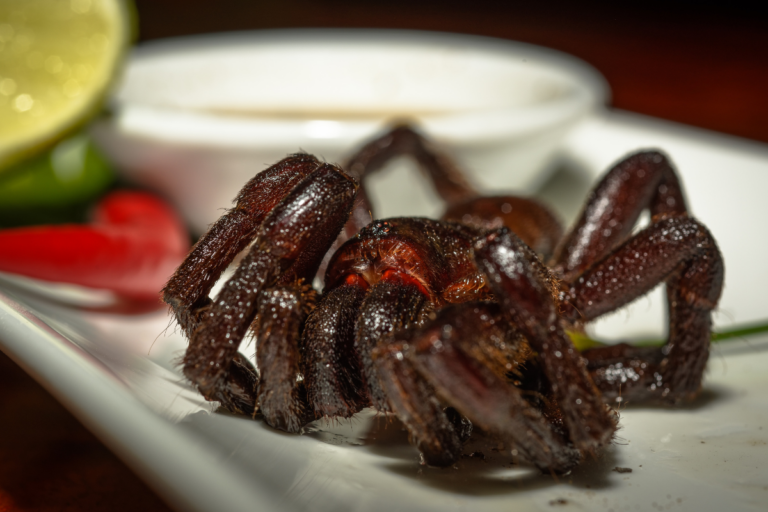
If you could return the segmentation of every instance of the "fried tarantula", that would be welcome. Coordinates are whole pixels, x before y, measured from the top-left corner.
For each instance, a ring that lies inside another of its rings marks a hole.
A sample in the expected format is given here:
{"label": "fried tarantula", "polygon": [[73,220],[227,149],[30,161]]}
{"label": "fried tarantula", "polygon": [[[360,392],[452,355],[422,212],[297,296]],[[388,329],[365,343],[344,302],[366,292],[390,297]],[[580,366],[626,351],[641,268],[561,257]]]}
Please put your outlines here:
{"label": "fried tarantula", "polygon": [[[554,215],[533,199],[479,196],[449,159],[408,126],[401,126],[368,144],[342,169],[305,154],[292,155],[253,177],[238,194],[235,205],[202,237],[162,291],[190,342],[183,360],[183,373],[205,397],[234,413],[262,417],[273,428],[296,433],[308,422],[320,418],[347,418],[366,407],[394,413],[407,427],[426,464],[448,467],[458,459],[473,425],[504,441],[518,457],[547,472],[564,473],[611,440],[618,423],[610,403],[651,400],[674,404],[697,396],[709,351],[711,316],[721,293],[724,269],[721,255],[709,231],[688,213],[681,185],[666,156],[653,150],[633,154],[612,167],[589,195],[580,217],[565,237]],[[643,295],[663,281],[666,285],[669,314],[669,337],[664,347],[636,347],[624,344],[577,352],[566,333]],[[418,162],[448,206],[442,219],[394,218],[370,222],[368,201],[361,183],[392,156],[408,154]],[[208,294],[221,273],[251,243],[250,250],[214,301]],[[258,371],[237,349],[250,328],[255,336]],[[637,218],[646,207],[653,218],[649,226],[631,236]],[[322,294],[309,285],[321,267],[326,267]]]}

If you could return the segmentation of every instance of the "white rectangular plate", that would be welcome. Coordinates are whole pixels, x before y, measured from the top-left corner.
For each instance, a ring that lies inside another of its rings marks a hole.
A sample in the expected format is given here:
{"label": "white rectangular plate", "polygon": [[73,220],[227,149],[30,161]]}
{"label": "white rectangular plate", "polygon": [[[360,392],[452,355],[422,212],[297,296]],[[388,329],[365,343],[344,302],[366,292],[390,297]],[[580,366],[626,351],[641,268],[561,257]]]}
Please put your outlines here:
{"label": "white rectangular plate", "polygon": [[[511,465],[511,458],[478,442],[484,457],[463,458],[453,469],[423,468],[397,421],[367,414],[299,437],[274,431],[262,422],[218,414],[183,381],[175,362],[186,346],[165,312],[125,315],[66,305],[2,280],[0,296],[0,348],[37,379],[156,490],[181,509],[205,511],[222,510],[431,510],[516,511],[565,509],[612,510],[763,510],[768,496],[768,337],[733,342],[713,350],[702,396],[694,404],[677,409],[632,407],[621,410],[621,427],[615,444],[565,477],[555,478]],[[679,169],[694,215],[709,227],[721,247],[726,263],[726,287],[715,321],[718,328],[768,317],[764,299],[768,278],[765,262],[768,246],[761,223],[768,218],[768,146],[623,113],[597,115],[574,130],[561,152],[572,182],[583,185],[559,187],[551,182],[544,196],[561,198],[555,209],[568,213],[583,197],[583,188],[620,156],[639,148],[658,147],[669,153]],[[599,323],[595,332],[606,339],[663,333],[662,301],[657,293]],[[615,467],[632,468],[632,472],[616,473]]]}

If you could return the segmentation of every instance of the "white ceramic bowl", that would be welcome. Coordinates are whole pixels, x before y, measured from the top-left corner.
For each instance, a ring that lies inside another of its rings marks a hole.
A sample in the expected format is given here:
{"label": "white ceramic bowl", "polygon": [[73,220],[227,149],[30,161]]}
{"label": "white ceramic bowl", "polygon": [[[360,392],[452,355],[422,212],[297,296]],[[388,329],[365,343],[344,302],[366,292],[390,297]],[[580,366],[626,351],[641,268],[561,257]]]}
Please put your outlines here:
{"label": "white ceramic bowl", "polygon": [[[303,150],[339,163],[362,141],[378,133],[392,120],[411,119],[435,140],[445,144],[481,189],[503,188],[529,191],[542,181],[559,141],[574,124],[606,101],[608,90],[602,77],[589,66],[563,54],[525,44],[470,36],[404,31],[338,30],[290,30],[207,35],[148,43],[135,49],[113,103],[115,115],[95,125],[94,133],[103,148],[131,180],[159,189],[175,201],[194,229],[201,232],[227,208],[241,186],[257,172],[288,154]],[[426,185],[403,186],[410,172],[402,169],[377,178],[372,185],[376,215],[435,215],[438,203]]]}

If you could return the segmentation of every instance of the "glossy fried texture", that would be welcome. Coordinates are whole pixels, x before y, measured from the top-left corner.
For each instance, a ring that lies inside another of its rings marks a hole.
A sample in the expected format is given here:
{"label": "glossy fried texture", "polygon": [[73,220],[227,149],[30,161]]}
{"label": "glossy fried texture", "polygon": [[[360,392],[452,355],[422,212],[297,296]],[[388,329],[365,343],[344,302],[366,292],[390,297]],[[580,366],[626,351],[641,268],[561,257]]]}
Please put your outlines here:
{"label": "glossy fried texture", "polygon": [[[564,316],[574,323],[587,322],[625,305],[648,292],[660,282],[666,282],[669,323],[669,338],[663,347],[647,351],[626,350],[624,359],[618,358],[616,347],[600,348],[585,352],[594,379],[608,401],[641,400],[658,400],[674,403],[692,399],[698,394],[709,352],[712,310],[717,306],[724,282],[724,263],[714,238],[700,222],[689,216],[680,183],[667,157],[656,150],[631,155],[614,166],[601,180],[590,194],[580,217],[558,248],[553,263],[554,270],[563,276],[565,306],[561,306]],[[642,211],[647,208],[652,216],[652,224],[632,237],[627,238]]]}
{"label": "glossy fried texture", "polygon": [[268,424],[284,431],[297,433],[311,417],[303,403],[303,390],[297,378],[285,378],[286,375],[293,376],[300,375],[301,369],[300,336],[308,312],[314,304],[315,292],[307,286],[293,286],[275,287],[262,291],[259,298],[257,324],[254,330],[257,336],[256,353],[256,362],[261,371],[257,389],[257,402],[261,413]]}
{"label": "glossy fried texture", "polygon": [[659,281],[666,280],[670,326],[668,341],[664,347],[646,351],[626,349],[623,357],[617,357],[621,349],[614,347],[595,349],[584,353],[594,370],[593,377],[606,398],[618,401],[658,399],[674,403],[692,399],[698,394],[704,369],[708,358],[711,326],[711,311],[716,307],[723,286],[724,270],[722,259],[714,240],[706,228],[689,216],[661,218],[626,242],[605,258],[599,268],[584,273],[569,291],[570,300],[581,313],[583,320],[589,320],[618,307],[646,293]]}
{"label": "glossy fried texture", "polygon": [[[426,328],[405,333],[393,344],[379,347],[374,353],[382,381],[392,396],[391,402],[398,416],[420,442],[419,447],[427,463],[440,466],[456,459],[455,447],[459,441],[458,433],[445,414],[433,405],[435,394],[485,431],[493,433],[515,446],[519,454],[542,469],[563,472],[580,461],[580,454],[537,408],[527,401],[521,390],[509,383],[508,374],[521,374],[527,360],[533,356],[527,343],[507,320],[497,304],[483,303],[470,303],[443,309],[435,320]],[[419,373],[431,386],[399,390],[402,374]],[[613,433],[613,424],[607,431]]]}
{"label": "glossy fried texture", "polygon": [[[364,146],[347,164],[351,175],[306,155],[293,155],[253,178],[238,196],[236,205],[203,237],[163,291],[190,343],[183,361],[183,372],[205,397],[238,414],[261,415],[270,426],[295,433],[312,419],[349,417],[366,406],[393,413],[404,423],[425,464],[447,466],[458,460],[473,424],[505,441],[513,455],[551,473],[564,473],[611,441],[617,426],[617,415],[605,402],[656,400],[675,404],[697,395],[708,356],[712,311],[718,304],[725,268],[713,237],[701,223],[688,215],[680,183],[667,157],[656,151],[636,153],[615,164],[590,194],[580,218],[565,237],[556,218],[536,200],[506,196],[481,198],[453,163],[413,129],[401,126]],[[363,185],[356,197],[357,184],[401,153],[415,158],[449,206],[442,220],[395,218],[360,224],[368,211]],[[577,353],[566,333],[645,294],[661,282],[666,284],[669,307],[669,340],[662,348],[637,348],[624,344]],[[235,254],[250,244],[250,251],[214,301],[207,298],[212,285]],[[237,349],[250,328],[255,336],[258,371]],[[322,296],[308,286],[324,259],[328,263]],[[645,208],[652,214],[651,225],[632,236],[634,225]],[[328,258],[328,249],[346,237],[346,241]]]}
{"label": "glossy fried texture", "polygon": [[322,300],[305,325],[303,347],[303,374],[308,392],[308,403],[313,405],[312,409],[315,416],[322,417],[349,417],[368,405],[368,400],[360,356],[355,346],[356,325],[359,309],[365,296],[366,289],[360,285],[346,283],[325,294]]}
{"label": "glossy fried texture", "polygon": [[321,165],[313,155],[297,154],[288,157],[258,174],[245,185],[235,200],[235,206],[219,219],[195,245],[183,264],[179,267],[163,290],[163,300],[171,306],[180,326],[188,337],[192,335],[200,320],[199,315],[211,302],[208,295],[221,274],[239,253],[254,239],[261,224],[272,209],[303,179]]}
{"label": "glossy fried texture", "polygon": [[477,243],[475,253],[478,264],[485,272],[505,314],[523,334],[535,352],[556,399],[561,407],[571,440],[580,451],[593,451],[609,442],[615,426],[585,368],[578,352],[567,337],[557,314],[556,295],[558,291],[553,285],[554,280],[547,269],[531,254],[531,250],[515,234],[503,229],[489,235]]}
{"label": "glossy fried texture", "polygon": [[[242,379],[231,365],[240,344],[258,311],[260,294],[280,283],[293,283],[298,286],[315,272],[323,256],[348,218],[357,186],[347,175],[330,165],[324,164],[318,166],[304,179],[299,182],[274,208],[259,227],[253,247],[243,259],[235,272],[212,303],[195,311],[187,301],[184,308],[193,315],[176,314],[181,320],[198,317],[202,321],[192,329],[189,347],[183,359],[184,375],[193,382],[207,399],[216,400],[232,412],[247,413],[233,393],[234,380],[238,382],[238,394]],[[166,296],[177,286],[173,277],[165,292]],[[187,275],[186,262],[176,274]],[[178,302],[175,296],[170,305]],[[189,266],[194,267],[194,258]]]}
{"label": "glossy fried texture", "polygon": [[579,218],[566,237],[561,241],[554,259],[558,271],[566,281],[571,281],[628,237],[643,210],[649,209],[652,217],[663,215],[687,215],[687,207],[679,181],[669,161],[664,154],[656,151],[645,151],[627,157],[614,166],[588,195],[585,206]]}

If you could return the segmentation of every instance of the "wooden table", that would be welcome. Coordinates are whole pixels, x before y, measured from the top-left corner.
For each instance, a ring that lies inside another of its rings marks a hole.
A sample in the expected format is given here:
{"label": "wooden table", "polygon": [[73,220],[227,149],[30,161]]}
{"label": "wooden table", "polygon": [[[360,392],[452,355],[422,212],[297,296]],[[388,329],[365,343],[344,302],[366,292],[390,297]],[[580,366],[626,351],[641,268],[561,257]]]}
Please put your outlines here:
{"label": "wooden table", "polygon": [[[768,142],[768,18],[764,9],[747,1],[699,7],[693,2],[662,3],[651,0],[643,3],[644,10],[598,3],[532,2],[520,6],[486,0],[460,1],[368,1],[336,0],[319,3],[300,0],[273,2],[162,0],[136,0],[141,22],[141,40],[207,32],[266,28],[321,27],[406,28],[477,34],[529,42],[571,53],[592,64],[605,75],[613,91],[612,106],[761,141]],[[0,512],[30,511],[167,510],[167,506],[54,399],[4,355],[0,354],[0,487]]]}

